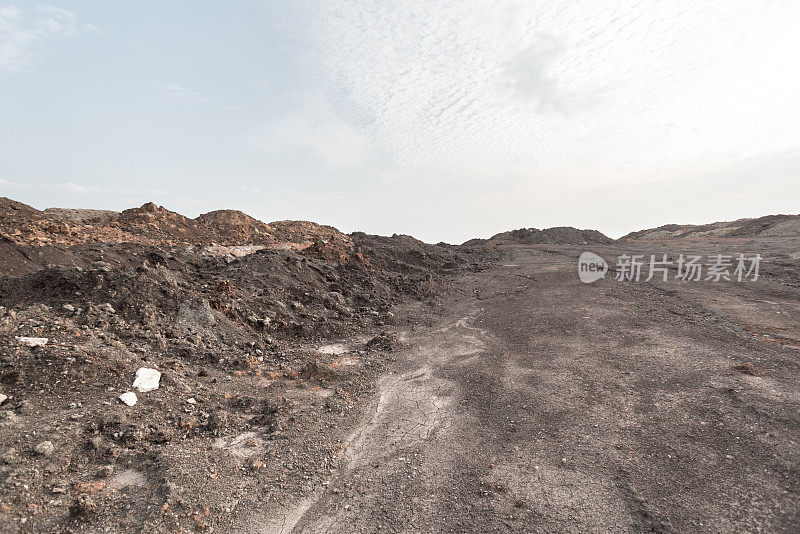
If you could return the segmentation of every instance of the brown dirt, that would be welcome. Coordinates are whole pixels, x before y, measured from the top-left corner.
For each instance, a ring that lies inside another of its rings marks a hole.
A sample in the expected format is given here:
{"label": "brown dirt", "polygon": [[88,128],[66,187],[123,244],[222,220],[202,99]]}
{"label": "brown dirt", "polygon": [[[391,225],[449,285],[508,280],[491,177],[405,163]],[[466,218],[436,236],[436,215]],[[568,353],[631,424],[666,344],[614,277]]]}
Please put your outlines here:
{"label": "brown dirt", "polygon": [[[590,247],[608,260],[622,253],[762,253],[762,278],[753,283],[617,282],[610,276],[589,286],[578,281],[575,262],[585,246],[556,244],[510,245],[502,239],[469,247],[425,244],[408,236],[344,235],[332,228],[304,222],[262,223],[237,212],[221,211],[190,219],[151,204],[115,215],[42,212],[4,198],[0,205],[0,392],[8,397],[0,405],[0,532],[752,532],[794,532],[800,516],[800,365],[800,240],[767,235],[709,240],[701,235],[653,243],[615,243]],[[138,394],[135,407],[117,401],[142,366],[162,372],[159,389]],[[28,346],[17,337],[48,337],[44,346]],[[577,234],[564,231],[548,237],[572,241]],[[539,239],[527,230],[518,239]]]}
{"label": "brown dirt", "polygon": [[[369,400],[377,377],[390,362],[397,345],[390,331],[396,321],[393,310],[404,301],[429,298],[457,272],[481,266],[485,257],[469,250],[359,234],[352,237],[313,223],[280,222],[271,227],[237,212],[213,212],[193,220],[151,204],[125,211],[108,221],[87,225],[88,216],[65,217],[6,200],[0,207],[0,333],[0,393],[8,397],[0,407],[0,532],[128,531],[228,530],[245,511],[297,498],[326,481],[344,450],[353,413]],[[162,375],[159,389],[138,395],[138,404],[129,408],[116,399],[131,386],[139,367],[158,368]],[[44,347],[27,347],[16,337],[47,337]],[[35,452],[42,441],[53,442],[52,455]],[[53,234],[54,223],[64,228]],[[232,245],[210,247],[209,242]]]}

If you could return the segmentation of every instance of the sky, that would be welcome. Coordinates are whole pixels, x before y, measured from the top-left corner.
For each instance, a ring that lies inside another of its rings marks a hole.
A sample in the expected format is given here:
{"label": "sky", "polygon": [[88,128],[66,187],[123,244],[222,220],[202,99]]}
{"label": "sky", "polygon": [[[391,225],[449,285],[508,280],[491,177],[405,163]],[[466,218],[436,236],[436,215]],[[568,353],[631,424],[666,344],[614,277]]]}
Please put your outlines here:
{"label": "sky", "polygon": [[44,3],[0,0],[0,194],[42,209],[55,206],[122,210],[151,201],[192,217],[216,209],[238,209],[264,221],[303,219],[333,225],[345,232],[406,233],[427,241],[456,243],[521,227],[571,226],[597,229],[613,237],[667,223],[701,223],[800,210],[800,1],[629,1],[355,0],[227,1],[190,0],[118,2],[76,0]]}

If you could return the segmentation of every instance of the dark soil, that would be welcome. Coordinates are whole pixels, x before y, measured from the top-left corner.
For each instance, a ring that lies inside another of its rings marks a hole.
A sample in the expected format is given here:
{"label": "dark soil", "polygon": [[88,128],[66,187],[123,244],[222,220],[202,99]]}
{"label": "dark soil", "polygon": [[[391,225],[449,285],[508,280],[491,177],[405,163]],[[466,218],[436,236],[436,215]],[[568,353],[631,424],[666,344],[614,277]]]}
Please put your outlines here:
{"label": "dark soil", "polygon": [[[117,214],[42,212],[7,199],[0,214],[0,393],[7,397],[0,406],[0,532],[211,530],[232,522],[239,511],[299,498],[326,481],[346,446],[347,435],[398,345],[394,336],[395,310],[402,302],[432,299],[458,272],[480,269],[494,257],[492,251],[430,245],[402,236],[345,235],[328,226],[289,221],[266,225],[237,212],[213,212],[192,220],[151,204]],[[136,371],[144,366],[162,372],[159,389],[143,393],[131,389]],[[125,406],[117,396],[131,390],[139,397],[136,406]],[[18,337],[48,338],[43,346],[27,347]]]}

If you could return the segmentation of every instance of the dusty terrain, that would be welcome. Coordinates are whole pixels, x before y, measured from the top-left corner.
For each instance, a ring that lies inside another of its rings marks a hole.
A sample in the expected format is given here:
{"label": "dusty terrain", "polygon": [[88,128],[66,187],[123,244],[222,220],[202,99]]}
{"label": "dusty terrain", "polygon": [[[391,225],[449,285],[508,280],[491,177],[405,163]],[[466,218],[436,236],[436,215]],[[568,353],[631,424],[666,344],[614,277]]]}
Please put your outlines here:
{"label": "dusty terrain", "polygon": [[700,225],[682,224],[671,224],[659,227],[632,232],[622,237],[620,241],[652,241],[677,239],[715,239],[733,237],[796,237],[800,232],[800,215],[780,215],[769,215],[753,219],[745,218],[732,221],[724,221]]}
{"label": "dusty terrain", "polygon": [[[800,390],[798,386],[800,345],[799,263],[796,256],[800,240],[727,243],[731,250],[761,251],[767,259],[762,279],[752,283],[620,282],[609,279],[588,286],[577,279],[576,261],[583,248],[562,246],[509,247],[501,268],[464,276],[441,304],[447,312],[427,326],[406,331],[401,338],[407,345],[396,370],[380,383],[379,398],[354,436],[346,462],[327,490],[297,523],[296,532],[758,532],[794,532],[800,519]],[[631,248],[603,247],[593,249],[610,259]],[[683,252],[679,243],[664,252]]]}
{"label": "dusty terrain", "polygon": [[[0,408],[0,532],[743,532],[794,532],[800,521],[800,237],[759,235],[712,240],[706,236],[614,241],[576,229],[512,232],[464,247],[426,245],[406,236],[345,235],[312,223],[262,223],[237,212],[216,212],[190,220],[149,204],[126,213],[38,211],[15,205],[0,217],[3,235],[0,286],[0,393],[7,396]],[[677,281],[622,282],[609,275],[590,285],[578,280],[577,257],[588,249],[612,264],[619,254],[762,253],[761,278],[742,282]],[[158,389],[142,393],[131,388],[140,367],[157,368],[162,374]],[[518,244],[537,239],[580,240],[574,244]],[[28,347],[17,337],[48,337],[44,346]],[[138,402],[130,407],[117,400],[126,391],[136,391]]]}

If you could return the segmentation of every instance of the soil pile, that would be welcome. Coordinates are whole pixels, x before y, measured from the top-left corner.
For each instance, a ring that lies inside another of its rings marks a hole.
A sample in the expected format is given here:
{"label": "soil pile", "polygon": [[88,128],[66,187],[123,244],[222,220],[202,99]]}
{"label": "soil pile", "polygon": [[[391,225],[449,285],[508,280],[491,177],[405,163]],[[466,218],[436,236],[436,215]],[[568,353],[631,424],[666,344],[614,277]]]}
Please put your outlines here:
{"label": "soil pile", "polygon": [[[387,328],[396,322],[395,305],[411,298],[436,303],[437,290],[457,271],[486,268],[493,258],[491,249],[429,245],[405,236],[346,235],[329,226],[287,221],[267,225],[237,211],[217,211],[191,219],[151,203],[118,214],[55,210],[44,212],[4,198],[0,206],[0,476],[5,481],[0,496],[6,531],[203,531],[231,527],[237,510],[262,510],[265,502],[284,502],[306,497],[326,481],[346,445],[346,431],[397,343]],[[157,388],[146,392],[132,386],[141,369],[160,377]]]}
{"label": "soil pile", "polygon": [[51,208],[41,211],[7,198],[0,198],[0,236],[14,243],[33,245],[72,245],[101,242],[106,243],[130,243],[161,246],[200,245],[208,247],[217,246],[261,246],[298,249],[308,247],[316,241],[333,242],[345,248],[353,246],[348,237],[332,227],[304,221],[283,221],[267,224],[236,210],[219,210],[206,213],[192,219],[152,203],[122,211]]}
{"label": "soil pile", "polygon": [[554,227],[541,230],[534,228],[525,228],[496,234],[487,240],[475,239],[467,241],[464,245],[476,245],[485,243],[504,244],[564,244],[587,245],[603,245],[610,244],[615,241],[596,230],[582,230],[571,227]]}
{"label": "soil pile", "polygon": [[754,219],[740,219],[733,221],[712,223],[701,225],[686,225],[670,224],[650,229],[633,232],[622,237],[620,241],[646,241],[670,239],[687,239],[753,237],[795,237],[800,236],[800,215],[769,215]]}

